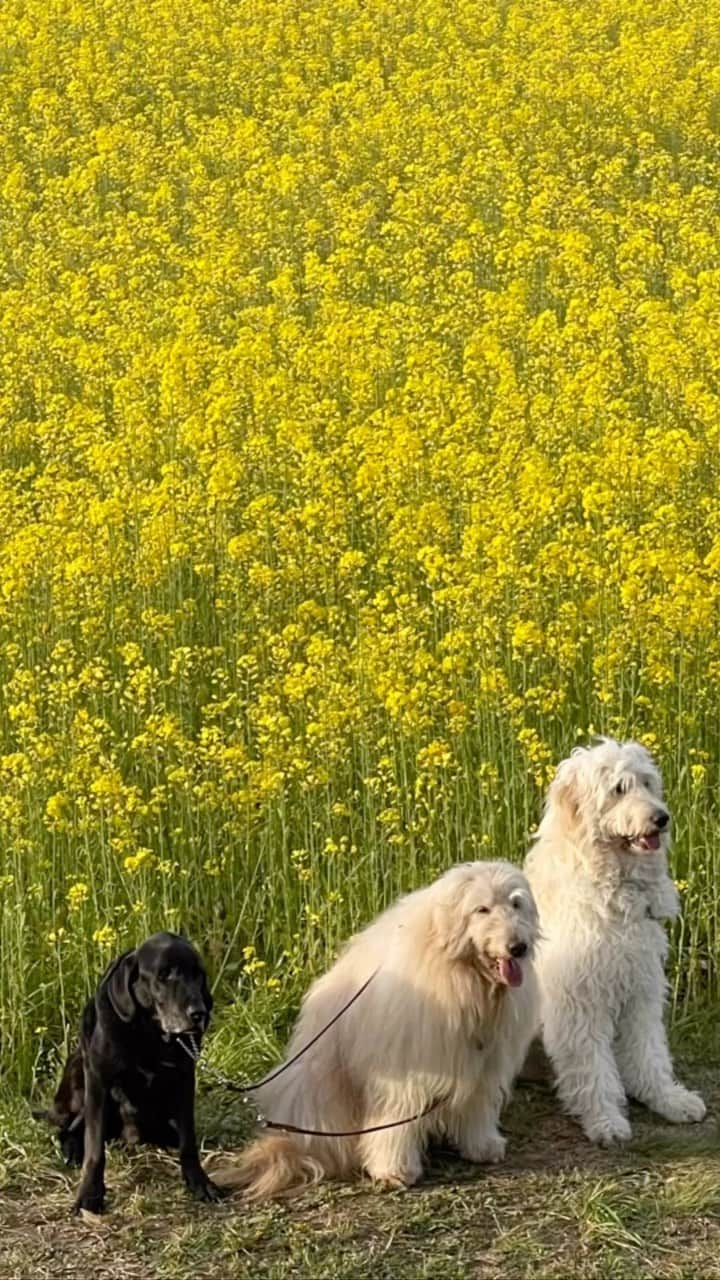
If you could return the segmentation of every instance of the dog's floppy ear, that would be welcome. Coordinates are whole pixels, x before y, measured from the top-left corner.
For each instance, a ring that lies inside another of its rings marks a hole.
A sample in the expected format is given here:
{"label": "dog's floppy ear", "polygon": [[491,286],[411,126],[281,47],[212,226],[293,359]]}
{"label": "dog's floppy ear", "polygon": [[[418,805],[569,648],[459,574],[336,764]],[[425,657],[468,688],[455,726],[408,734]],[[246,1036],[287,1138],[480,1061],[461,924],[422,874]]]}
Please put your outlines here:
{"label": "dog's floppy ear", "polygon": [[461,959],[472,950],[467,937],[467,917],[463,905],[468,883],[466,878],[453,875],[453,881],[447,886],[443,898],[433,904],[431,919],[431,933],[436,943],[449,958],[454,960]]}
{"label": "dog's floppy ear", "polygon": [[135,1001],[146,1009],[152,1008],[154,1003],[153,997],[146,978],[140,977],[138,969],[134,989]]}
{"label": "dog's floppy ear", "polygon": [[117,1017],[126,1022],[131,1021],[136,1011],[136,1001],[133,992],[133,984],[138,976],[138,969],[135,950],[123,954],[109,969],[103,980],[103,988]]}
{"label": "dog's floppy ear", "polygon": [[579,783],[579,772],[580,762],[576,751],[559,765],[548,792],[547,807],[553,808],[569,830],[577,829],[580,821],[582,809],[581,789]]}
{"label": "dog's floppy ear", "polygon": [[658,765],[649,751],[643,744],[633,744],[636,748],[638,756],[644,769],[651,775],[653,785],[652,788],[658,795],[663,796],[664,792],[663,781],[661,771]]}

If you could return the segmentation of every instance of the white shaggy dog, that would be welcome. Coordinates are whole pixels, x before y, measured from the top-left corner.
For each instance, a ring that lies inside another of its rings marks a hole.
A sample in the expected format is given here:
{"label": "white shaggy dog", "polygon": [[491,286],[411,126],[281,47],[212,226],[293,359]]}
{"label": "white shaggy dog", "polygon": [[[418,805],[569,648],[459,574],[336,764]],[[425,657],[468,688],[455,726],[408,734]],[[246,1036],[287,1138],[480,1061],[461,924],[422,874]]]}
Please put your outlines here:
{"label": "white shaggy dog", "polygon": [[503,1158],[506,1142],[497,1129],[501,1109],[539,1022],[539,1002],[532,962],[538,915],[524,874],[501,861],[467,863],[452,868],[432,885],[402,898],[350,942],[330,971],[313,984],[306,997],[286,1054],[290,1057],[308,1043],[374,972],[378,971],[366,990],[298,1063],[262,1089],[259,1102],[269,1119],[305,1128],[344,1131],[385,1124],[421,1113],[439,1098],[441,1105],[416,1122],[358,1137],[326,1138],[275,1132],[256,1139],[240,1157],[238,1166],[217,1173],[220,1183],[242,1187],[254,1200],[282,1194],[326,1175],[344,1178],[363,1169],[374,1179],[393,1186],[409,1186],[422,1178],[424,1148],[432,1135],[446,1135],[469,1161],[496,1162]]}
{"label": "white shaggy dog", "polygon": [[667,988],[664,967],[668,943],[660,921],[676,917],[679,907],[677,891],[668,873],[669,813],[664,802],[660,773],[647,751],[638,743],[603,739],[593,748],[578,748],[560,765],[547,794],[544,815],[525,867],[540,913],[541,935],[537,963],[541,992],[544,1046],[555,1070],[560,1099],[592,1141],[607,1144],[632,1136],[626,1112],[628,1094],[675,1124],[701,1120],[705,1114],[704,1102],[675,1081],[662,1018]]}

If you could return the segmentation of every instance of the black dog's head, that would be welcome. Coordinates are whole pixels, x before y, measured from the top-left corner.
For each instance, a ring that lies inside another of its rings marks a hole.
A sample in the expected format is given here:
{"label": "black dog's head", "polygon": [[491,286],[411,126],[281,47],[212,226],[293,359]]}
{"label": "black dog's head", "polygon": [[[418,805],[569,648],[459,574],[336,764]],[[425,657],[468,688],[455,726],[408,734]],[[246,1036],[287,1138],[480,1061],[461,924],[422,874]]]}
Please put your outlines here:
{"label": "black dog's head", "polygon": [[114,1012],[122,1021],[129,1022],[143,1010],[150,1013],[167,1037],[190,1032],[201,1036],[207,1028],[213,1003],[202,964],[196,951],[188,941],[178,935],[162,932],[152,936],[136,949],[120,957],[106,974],[102,985]]}

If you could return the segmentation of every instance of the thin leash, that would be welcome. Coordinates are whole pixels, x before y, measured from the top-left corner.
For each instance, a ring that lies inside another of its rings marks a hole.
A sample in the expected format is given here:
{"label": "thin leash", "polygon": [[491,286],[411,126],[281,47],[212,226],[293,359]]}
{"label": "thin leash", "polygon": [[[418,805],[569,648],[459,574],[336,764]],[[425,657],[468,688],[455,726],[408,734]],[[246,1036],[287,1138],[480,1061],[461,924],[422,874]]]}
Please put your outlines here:
{"label": "thin leash", "polygon": [[[350,1008],[362,995],[378,973],[377,968],[353,995],[349,1001],[291,1058],[257,1082],[237,1083],[214,1068],[199,1061],[201,1049],[193,1032],[186,1033],[191,1043],[187,1045],[181,1035],[176,1040],[202,1073],[213,1085],[241,1095],[242,1101],[249,1104],[251,1100],[248,1095],[276,1079],[303,1057]],[[442,1097],[432,1101],[422,1110],[409,1117],[360,1129],[341,1131],[331,1131],[306,1128],[267,1119],[258,1109],[257,1118],[259,1127],[316,1137],[341,1138],[354,1137],[399,1127],[412,1123],[423,1118],[439,1107],[446,1099]]]}
{"label": "thin leash", "polygon": [[446,1099],[442,1097],[432,1101],[427,1107],[411,1116],[397,1120],[363,1128],[345,1131],[336,1131],[318,1130],[300,1127],[287,1123],[277,1122],[258,1116],[258,1123],[261,1128],[272,1129],[309,1136],[325,1138],[344,1138],[360,1136],[403,1126],[422,1119],[438,1108]]}

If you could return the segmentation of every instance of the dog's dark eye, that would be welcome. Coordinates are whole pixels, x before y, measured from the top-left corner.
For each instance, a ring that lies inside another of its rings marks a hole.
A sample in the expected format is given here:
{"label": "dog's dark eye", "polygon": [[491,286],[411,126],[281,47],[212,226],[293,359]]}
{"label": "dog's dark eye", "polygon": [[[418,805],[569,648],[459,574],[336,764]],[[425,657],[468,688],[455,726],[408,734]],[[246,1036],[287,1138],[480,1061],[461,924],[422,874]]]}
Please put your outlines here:
{"label": "dog's dark eye", "polygon": [[622,795],[625,791],[625,785],[623,781],[618,782],[614,789],[614,793],[617,795]]}
{"label": "dog's dark eye", "polygon": [[166,967],[160,969],[157,974],[158,978],[161,982],[165,982],[169,979],[170,975],[170,969]]}
{"label": "dog's dark eye", "polygon": [[479,906],[475,908],[476,913],[485,914],[489,913],[490,908],[486,906]]}

